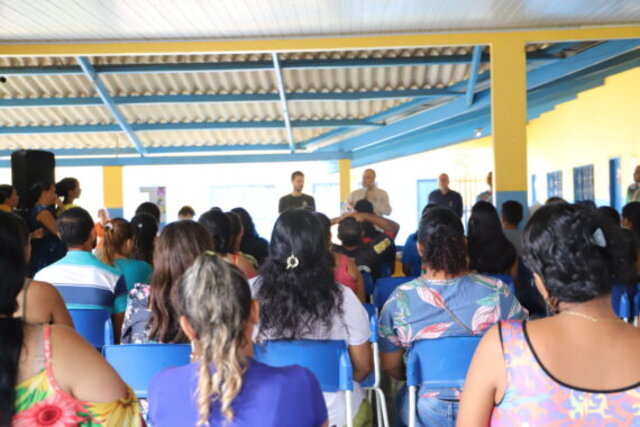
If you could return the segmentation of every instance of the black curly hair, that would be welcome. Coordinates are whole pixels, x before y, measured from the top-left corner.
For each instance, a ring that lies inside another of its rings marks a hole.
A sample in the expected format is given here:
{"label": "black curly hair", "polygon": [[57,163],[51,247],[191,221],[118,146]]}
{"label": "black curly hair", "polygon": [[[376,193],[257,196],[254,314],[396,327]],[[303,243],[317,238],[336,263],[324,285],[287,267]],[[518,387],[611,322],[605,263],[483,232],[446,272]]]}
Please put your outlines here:
{"label": "black curly hair", "polygon": [[[551,297],[561,302],[584,302],[610,293],[614,283],[627,283],[633,280],[633,269],[626,256],[620,227],[614,225],[595,210],[577,205],[557,204],[542,207],[536,211],[525,228],[523,253],[526,266],[541,277]],[[603,240],[597,236],[602,231]]]}
{"label": "black curly hair", "polygon": [[418,240],[423,248],[422,260],[429,270],[436,272],[443,272],[449,275],[459,275],[468,269],[466,245],[462,223],[455,213],[447,208],[439,207],[434,207],[427,210],[421,219],[418,231]]}
{"label": "black curly hair", "polygon": [[506,237],[503,232],[501,222],[496,209],[491,203],[480,201],[473,206],[468,223],[468,240],[469,268],[480,273],[493,274],[507,274],[516,261],[517,255],[515,247]]}
{"label": "black curly hair", "polygon": [[[313,213],[306,210],[298,209],[286,211],[280,215],[274,227],[270,244],[269,255],[260,271],[260,288],[256,296],[261,306],[259,339],[298,339],[312,332],[319,323],[330,330],[335,314],[342,314],[342,292],[333,275],[333,258],[326,246],[326,231]],[[288,268],[287,259],[293,255],[300,262],[296,268]]]}

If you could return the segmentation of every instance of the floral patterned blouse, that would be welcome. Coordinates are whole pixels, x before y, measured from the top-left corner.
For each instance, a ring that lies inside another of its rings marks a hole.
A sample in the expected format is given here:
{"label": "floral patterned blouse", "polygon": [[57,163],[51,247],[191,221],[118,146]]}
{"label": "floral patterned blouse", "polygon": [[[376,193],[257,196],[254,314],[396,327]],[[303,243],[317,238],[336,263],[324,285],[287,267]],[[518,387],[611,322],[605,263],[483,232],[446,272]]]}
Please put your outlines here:
{"label": "floral patterned blouse", "polygon": [[632,426],[640,426],[640,384],[635,384],[623,389],[603,391],[581,389],[567,385],[554,378],[540,362],[526,334],[526,323],[514,321],[500,322],[501,337],[506,370],[507,384],[503,400],[494,408],[491,421],[491,426],[529,425],[534,426],[615,426],[619,425]]}
{"label": "floral patterned blouse", "polygon": [[[481,335],[492,325],[503,319],[525,319],[528,315],[505,283],[497,279],[477,274],[471,274],[453,279],[445,280],[427,280],[421,277],[397,287],[385,304],[380,314],[379,327],[380,340],[379,345],[381,352],[390,353],[409,348],[413,341],[451,336],[466,336]],[[439,397],[447,399],[458,399],[460,390],[440,390],[436,392],[421,388],[419,395],[423,397]]]}
{"label": "floral patterned blouse", "polygon": [[147,284],[137,283],[129,293],[122,330],[121,339],[121,344],[144,344],[150,342],[149,337],[151,313],[148,307],[149,303],[149,296],[150,286]]}
{"label": "floral patterned blouse", "polygon": [[77,400],[60,388],[53,376],[51,364],[50,325],[43,325],[44,345],[44,369],[34,376],[16,386],[15,403],[16,413],[12,420],[12,427],[69,426],[81,426],[85,427],[104,426],[144,426],[145,424],[141,415],[138,402],[130,387],[126,397],[116,401],[100,403]]}

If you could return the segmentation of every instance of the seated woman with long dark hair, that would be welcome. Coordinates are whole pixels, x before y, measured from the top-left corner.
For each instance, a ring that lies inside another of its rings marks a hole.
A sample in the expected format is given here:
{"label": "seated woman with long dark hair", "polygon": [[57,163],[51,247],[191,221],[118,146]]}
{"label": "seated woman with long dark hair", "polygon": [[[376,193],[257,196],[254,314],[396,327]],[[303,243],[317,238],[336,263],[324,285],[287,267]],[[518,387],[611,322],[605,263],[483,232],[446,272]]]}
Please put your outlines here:
{"label": "seated woman with long dark hair", "polygon": [[[371,372],[373,365],[368,316],[362,305],[353,292],[334,281],[332,256],[328,250],[326,242],[326,231],[312,213],[306,210],[289,210],[280,215],[274,227],[270,245],[270,254],[260,271],[260,276],[253,284],[255,297],[260,301],[260,320],[256,340],[280,340],[315,339],[344,340],[347,344],[354,370],[353,379],[360,382]],[[324,393],[329,413],[329,425],[346,425],[346,413],[344,392]],[[352,400],[355,425],[367,425],[371,418],[371,412],[360,386],[355,384]]]}
{"label": "seated woman with long dark hair", "polygon": [[[463,226],[456,214],[447,208],[435,207],[426,212],[421,220],[418,232],[418,249],[427,273],[414,280],[397,287],[385,304],[380,315],[380,344],[382,370],[398,380],[405,380],[404,353],[418,340],[457,336],[480,336],[492,325],[502,319],[521,319],[526,317],[526,313],[504,283],[499,280],[469,272]],[[424,384],[419,390],[417,425],[432,426],[453,426],[455,422],[460,389],[431,389]],[[400,393],[400,419],[408,423],[408,397],[405,387]]]}
{"label": "seated woman with long dark hair", "polygon": [[259,264],[262,264],[268,255],[268,244],[267,240],[259,236],[252,218],[248,211],[241,207],[237,207],[230,211],[238,215],[241,221],[244,232],[240,244],[240,251],[251,256],[256,259]]}
{"label": "seated woman with long dark hair", "polygon": [[243,273],[214,253],[205,253],[186,271],[177,291],[180,313],[180,325],[193,346],[192,364],[167,370],[155,377],[150,386],[149,397],[149,421],[156,427],[206,424],[213,425],[278,427],[283,426],[318,427],[327,425],[327,411],[319,385],[312,372],[298,366],[278,368],[267,366],[253,359],[252,332],[259,318],[259,307],[256,301],[251,299],[251,291]]}
{"label": "seated woman with long dark hair", "polygon": [[138,426],[143,424],[135,396],[113,369],[90,344],[85,341],[71,328],[60,325],[29,324],[14,316],[18,306],[17,297],[23,288],[27,265],[21,232],[6,216],[11,214],[0,212],[0,321],[0,426],[77,425],[81,426],[106,425]]}
{"label": "seated woman with long dark hair", "polygon": [[637,425],[640,415],[640,331],[617,317],[611,306],[611,291],[614,283],[624,283],[634,272],[626,257],[619,227],[610,223],[594,210],[575,205],[561,204],[542,207],[533,215],[524,232],[524,260],[534,277],[535,283],[555,316],[528,322],[502,322],[487,333],[477,349],[466,380],[459,417],[459,426],[564,425]]}
{"label": "seated woman with long dark hair", "polygon": [[468,238],[469,268],[473,271],[482,274],[510,275],[515,283],[518,276],[518,262],[516,249],[504,234],[500,218],[495,207],[488,202],[480,201],[473,206],[468,223]]}
{"label": "seated woman with long dark hair", "polygon": [[173,304],[172,297],[173,289],[177,284],[185,270],[190,267],[194,260],[205,251],[214,249],[213,242],[208,232],[202,225],[190,220],[183,220],[169,224],[163,229],[155,245],[154,256],[154,270],[149,284],[137,283],[129,294],[125,316],[122,329],[121,344],[142,344],[151,341],[166,343],[183,343],[188,341],[178,323],[177,307]]}
{"label": "seated woman with long dark hair", "polygon": [[[222,212],[221,210],[212,209],[201,215],[197,221],[206,228],[213,240],[216,253],[222,257],[228,262],[237,266],[244,273],[247,278],[252,278],[256,276],[257,272],[251,261],[245,257],[237,253],[233,253],[234,240],[232,234],[233,222],[232,214]],[[236,218],[237,222],[236,226],[239,230],[239,219]]]}

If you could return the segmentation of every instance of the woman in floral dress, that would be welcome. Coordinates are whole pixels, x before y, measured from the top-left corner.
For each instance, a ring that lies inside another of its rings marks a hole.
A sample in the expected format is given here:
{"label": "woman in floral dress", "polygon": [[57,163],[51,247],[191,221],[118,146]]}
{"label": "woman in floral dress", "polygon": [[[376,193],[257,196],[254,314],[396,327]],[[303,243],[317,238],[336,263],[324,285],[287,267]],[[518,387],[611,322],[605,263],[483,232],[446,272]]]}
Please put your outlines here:
{"label": "woman in floral dress", "polygon": [[[454,213],[446,208],[436,207],[428,211],[422,218],[418,232],[418,248],[427,273],[416,279],[397,287],[382,309],[380,317],[380,345],[382,369],[395,378],[403,381],[405,374],[403,360],[404,354],[414,341],[451,336],[472,336],[481,335],[491,326],[502,319],[524,319],[527,315],[504,282],[484,276],[469,273],[466,245],[462,223]],[[418,392],[418,425],[439,426],[454,426],[460,394],[458,389],[431,390],[422,386]],[[400,418],[408,423],[408,401],[405,387],[400,393]]]}
{"label": "woman in floral dress", "polygon": [[61,426],[137,426],[144,425],[136,398],[132,391],[94,348],[72,329],[65,326],[28,324],[14,315],[18,306],[16,298],[22,289],[27,267],[20,228],[16,223],[17,219],[11,214],[0,212],[0,274],[3,278],[0,288],[0,397],[0,426],[12,425],[16,427]]}

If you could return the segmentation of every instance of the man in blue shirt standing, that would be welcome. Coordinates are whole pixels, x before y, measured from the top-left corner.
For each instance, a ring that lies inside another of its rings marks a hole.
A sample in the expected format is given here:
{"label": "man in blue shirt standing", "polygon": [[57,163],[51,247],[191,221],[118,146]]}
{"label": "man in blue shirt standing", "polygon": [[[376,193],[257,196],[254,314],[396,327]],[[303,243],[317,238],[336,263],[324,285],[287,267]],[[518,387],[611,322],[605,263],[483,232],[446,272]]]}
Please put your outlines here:
{"label": "man in blue shirt standing", "polygon": [[438,189],[431,192],[428,198],[428,204],[438,205],[452,210],[457,216],[461,218],[463,213],[463,202],[462,197],[459,192],[454,191],[449,188],[449,178],[447,174],[443,172],[438,179]]}

